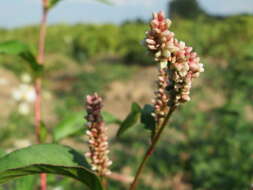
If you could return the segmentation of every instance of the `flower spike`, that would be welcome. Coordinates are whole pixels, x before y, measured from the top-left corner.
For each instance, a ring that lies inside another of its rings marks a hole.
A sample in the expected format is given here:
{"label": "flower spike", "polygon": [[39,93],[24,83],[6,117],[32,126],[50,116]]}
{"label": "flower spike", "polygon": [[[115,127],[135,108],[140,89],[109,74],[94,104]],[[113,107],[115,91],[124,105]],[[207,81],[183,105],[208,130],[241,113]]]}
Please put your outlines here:
{"label": "flower spike", "polygon": [[86,115],[88,129],[86,133],[89,139],[88,143],[89,145],[89,152],[86,153],[86,157],[90,159],[92,167],[92,170],[96,171],[99,176],[105,176],[110,174],[111,173],[109,167],[112,163],[108,156],[109,151],[108,144],[108,138],[106,134],[106,132],[107,128],[106,128],[101,114],[102,104],[102,98],[100,97],[95,93],[94,95],[88,95],[86,98],[86,103],[87,117]]}
{"label": "flower spike", "polygon": [[[146,32],[145,44],[147,48],[151,53],[154,57],[155,61],[160,63],[158,83],[158,92],[160,93],[155,93],[156,97],[154,102],[155,112],[156,118],[163,114],[163,112],[161,109],[161,103],[164,105],[166,102],[168,106],[177,106],[185,102],[190,101],[190,92],[192,85],[192,79],[199,77],[200,73],[204,71],[203,64],[200,63],[200,59],[197,54],[198,53],[192,51],[193,47],[189,47],[182,41],[178,41],[175,37],[174,33],[169,30],[172,22],[168,19],[165,18],[165,14],[161,11],[153,14],[153,18],[150,23],[150,30]],[[161,87],[161,81],[163,81],[162,88]],[[165,84],[167,85],[165,88]]]}

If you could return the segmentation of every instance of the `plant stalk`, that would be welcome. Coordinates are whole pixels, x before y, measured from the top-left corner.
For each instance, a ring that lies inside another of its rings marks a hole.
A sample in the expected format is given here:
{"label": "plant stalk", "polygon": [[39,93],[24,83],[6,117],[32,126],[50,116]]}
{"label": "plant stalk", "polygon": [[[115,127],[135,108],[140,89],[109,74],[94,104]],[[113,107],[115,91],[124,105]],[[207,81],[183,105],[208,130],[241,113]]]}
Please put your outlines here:
{"label": "plant stalk", "polygon": [[[42,0],[42,8],[43,14],[42,12],[42,17],[40,25],[40,30],[38,48],[38,55],[37,60],[38,64],[44,64],[45,60],[45,46],[46,32],[47,26],[48,6],[48,0]],[[38,144],[41,143],[40,134],[41,116],[41,92],[42,90],[41,85],[42,81],[40,77],[37,77],[36,76],[34,85],[36,97],[34,106],[35,112],[35,129],[36,141]],[[46,174],[40,174],[40,189],[42,190],[46,190],[47,188],[47,178]]]}
{"label": "plant stalk", "polygon": [[101,182],[104,189],[105,190],[107,190],[107,185],[108,187],[107,181],[105,176],[101,176]]}
{"label": "plant stalk", "polygon": [[134,180],[131,185],[129,189],[130,190],[135,190],[137,185],[137,183],[142,172],[149,158],[152,154],[159,140],[164,129],[172,114],[176,108],[176,106],[172,106],[167,115],[161,124],[157,133],[153,139],[149,147],[146,152],[142,161],[136,173]]}

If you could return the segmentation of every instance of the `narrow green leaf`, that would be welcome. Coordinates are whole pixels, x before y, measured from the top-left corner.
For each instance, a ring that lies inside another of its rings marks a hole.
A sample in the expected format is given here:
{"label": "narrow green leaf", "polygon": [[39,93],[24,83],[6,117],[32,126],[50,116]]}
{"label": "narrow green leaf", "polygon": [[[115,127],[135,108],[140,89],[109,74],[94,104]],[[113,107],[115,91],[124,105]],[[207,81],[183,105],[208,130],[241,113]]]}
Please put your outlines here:
{"label": "narrow green leaf", "polygon": [[0,43],[0,54],[15,55],[21,57],[30,67],[33,71],[37,73],[42,72],[43,68],[43,66],[37,63],[37,61],[35,56],[29,47],[29,46],[19,41],[8,41]]}
{"label": "narrow green leaf", "polygon": [[144,124],[145,129],[153,131],[154,129],[155,131],[155,127],[156,123],[154,117],[151,115],[154,111],[154,107],[152,105],[146,104],[143,108],[141,112],[141,123]]}
{"label": "narrow green leaf", "polygon": [[42,144],[38,145],[35,145],[15,151],[1,158],[0,159],[0,184],[2,184],[19,177],[41,173],[47,173],[61,175],[73,178],[83,183],[92,190],[102,190],[102,187],[98,177],[88,168],[90,168],[85,159],[84,156],[73,149],[69,147],[55,144]]}
{"label": "narrow green leaf", "polygon": [[133,103],[131,107],[131,110],[127,117],[125,119],[120,126],[120,127],[117,133],[117,137],[119,137],[128,129],[132,127],[139,121],[141,110],[140,106],[136,103]]}
{"label": "narrow green leaf", "polygon": [[[82,130],[84,133],[86,122],[85,118],[83,117],[87,114],[82,112],[77,112],[69,115],[66,119],[62,120],[59,124],[54,127],[53,132],[53,137],[55,142],[57,142],[64,138],[80,133]],[[114,123],[119,124],[120,122],[121,121],[111,114],[107,112],[102,112],[102,115],[106,124],[110,124]]]}

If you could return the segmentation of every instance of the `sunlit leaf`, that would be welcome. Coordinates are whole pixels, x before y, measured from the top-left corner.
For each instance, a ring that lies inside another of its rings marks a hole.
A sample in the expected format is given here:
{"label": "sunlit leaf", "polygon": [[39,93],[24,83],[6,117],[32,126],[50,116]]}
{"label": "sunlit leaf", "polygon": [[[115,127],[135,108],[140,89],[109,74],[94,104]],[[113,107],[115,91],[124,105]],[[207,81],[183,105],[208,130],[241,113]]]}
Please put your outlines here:
{"label": "sunlit leaf", "polygon": [[0,158],[0,184],[2,184],[19,177],[37,174],[42,173],[47,173],[61,175],[73,178],[83,183],[92,190],[102,190],[102,187],[98,178],[89,168],[90,168],[85,159],[84,156],[73,149],[69,147],[64,146],[55,144],[42,144],[38,145],[35,145],[15,151],[5,156]]}
{"label": "sunlit leaf", "polygon": [[38,64],[38,63],[35,56],[29,47],[29,46],[19,41],[8,41],[0,43],[0,54],[15,55],[21,57],[30,67],[34,72],[38,73],[42,71],[43,67],[42,65]]}

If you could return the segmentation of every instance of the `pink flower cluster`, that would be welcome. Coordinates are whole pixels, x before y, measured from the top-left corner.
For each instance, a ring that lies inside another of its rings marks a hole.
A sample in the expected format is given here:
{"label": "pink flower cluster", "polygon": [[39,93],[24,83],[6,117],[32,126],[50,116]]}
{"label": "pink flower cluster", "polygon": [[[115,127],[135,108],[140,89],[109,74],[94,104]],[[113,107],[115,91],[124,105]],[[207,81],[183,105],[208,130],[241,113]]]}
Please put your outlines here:
{"label": "pink flower cluster", "polygon": [[112,162],[108,157],[109,150],[108,147],[108,138],[106,134],[107,129],[104,124],[103,119],[101,115],[102,103],[102,98],[100,97],[95,93],[94,95],[88,95],[86,98],[86,106],[87,114],[86,118],[88,122],[88,129],[86,133],[89,138],[89,152],[86,153],[86,157],[90,158],[92,167],[92,171],[93,170],[97,172],[99,176],[103,176],[111,174],[110,173],[109,167],[112,163]]}
{"label": "pink flower cluster", "polygon": [[192,51],[193,47],[188,47],[185,43],[176,39],[174,33],[169,30],[171,24],[170,20],[165,18],[163,11],[158,13],[154,13],[150,25],[150,30],[146,34],[145,43],[148,49],[154,56],[156,61],[161,63],[162,67],[167,69],[168,75],[168,86],[167,88],[170,95],[170,101],[176,105],[186,102],[190,100],[190,91],[192,84],[192,79],[199,77],[199,74],[204,71],[203,64],[200,63],[200,59],[197,55],[197,53]]}
{"label": "pink flower cluster", "polygon": [[168,94],[166,93],[166,89],[168,85],[168,74],[165,68],[160,68],[158,76],[157,85],[158,90],[155,93],[155,98],[153,102],[154,106],[154,113],[152,114],[157,122],[160,123],[163,118],[165,117],[167,112],[168,112],[169,108],[167,104],[168,104],[169,98]]}

